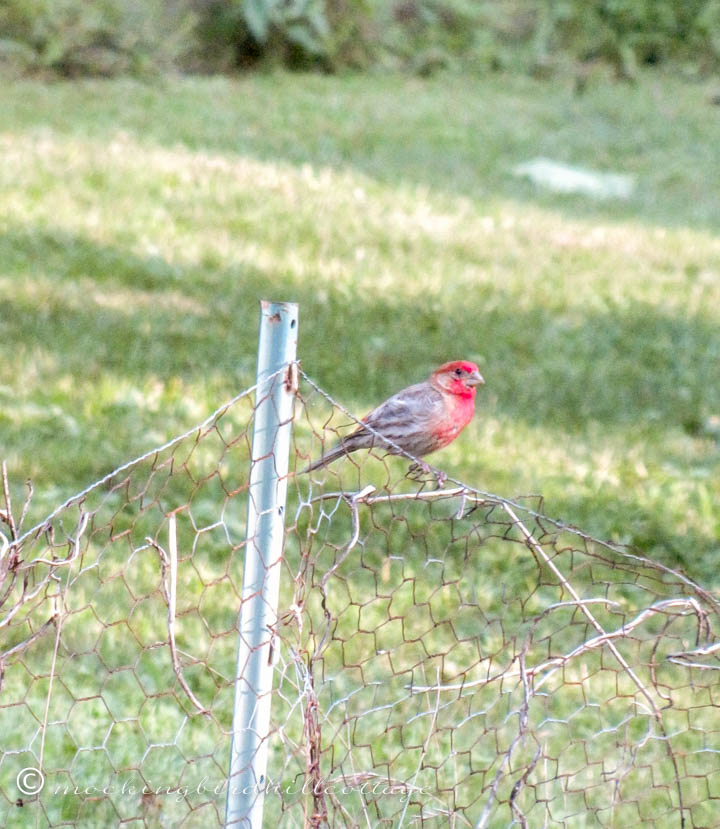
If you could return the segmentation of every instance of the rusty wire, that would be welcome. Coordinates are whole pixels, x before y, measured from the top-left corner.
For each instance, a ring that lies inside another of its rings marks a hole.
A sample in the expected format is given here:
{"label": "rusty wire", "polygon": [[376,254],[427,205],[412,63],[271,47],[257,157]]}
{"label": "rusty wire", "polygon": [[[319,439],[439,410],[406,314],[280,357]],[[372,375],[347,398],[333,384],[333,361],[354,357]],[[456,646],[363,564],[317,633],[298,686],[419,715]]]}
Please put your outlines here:
{"label": "rusty wire", "polygon": [[[716,825],[720,783],[720,738],[717,679],[720,639],[717,599],[685,575],[546,517],[538,500],[504,499],[443,475],[406,475],[408,459],[361,452],[309,475],[297,474],[354,418],[303,373],[296,404],[278,629],[275,633],[275,676],[265,808],[267,826],[616,827],[699,827]],[[132,820],[149,827],[222,825],[224,815],[254,402],[249,388],[194,429],[112,472],[61,505],[43,522],[23,532],[28,502],[13,513],[6,473],[0,542],[0,824],[109,826]],[[42,770],[46,785],[37,793],[18,791],[17,775],[28,767]]]}

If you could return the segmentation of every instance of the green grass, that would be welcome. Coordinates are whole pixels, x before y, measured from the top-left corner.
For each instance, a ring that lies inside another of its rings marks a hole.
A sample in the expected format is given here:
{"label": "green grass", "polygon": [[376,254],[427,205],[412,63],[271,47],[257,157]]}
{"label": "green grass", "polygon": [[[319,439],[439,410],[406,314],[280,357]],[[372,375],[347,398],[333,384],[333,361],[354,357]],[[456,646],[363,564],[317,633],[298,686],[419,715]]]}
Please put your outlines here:
{"label": "green grass", "polygon": [[[238,79],[182,79],[157,83],[5,84],[0,91],[0,345],[0,456],[7,457],[16,504],[28,476],[36,487],[29,523],[111,468],[187,428],[253,381],[259,297],[300,302],[300,356],[304,369],[350,410],[363,414],[378,400],[455,356],[476,359],[486,378],[476,417],[457,442],[431,460],[454,477],[501,495],[542,494],[547,512],[597,535],[629,543],[714,588],[720,528],[720,210],[720,125],[703,88],[654,74],[635,87],[597,86],[578,99],[568,89],[510,76],[483,78],[323,77],[279,74]],[[339,665],[361,662],[368,677],[379,679],[418,659],[419,645],[398,644],[414,636],[445,654],[456,639],[444,622],[433,632],[431,622],[457,615],[458,630],[504,662],[513,630],[561,596],[551,582],[539,584],[530,558],[507,559],[507,545],[486,542],[473,577],[463,581],[463,561],[438,526],[432,536],[422,508],[364,530],[365,549],[346,563],[347,604],[332,605],[345,650],[327,652],[323,709],[360,682],[360,669],[341,672]],[[125,564],[130,548],[107,548],[104,569],[86,571],[75,593],[61,668],[67,684],[53,694],[53,713],[71,726],[47,736],[60,770],[80,745],[99,743],[111,723],[132,715],[151,696],[139,721],[151,742],[167,741],[186,702],[168,672],[168,652],[149,647],[166,635],[156,556],[137,553]],[[186,525],[184,537],[200,544],[183,566],[182,591],[188,611],[178,628],[188,653],[213,653],[192,685],[227,728],[230,697],[218,675],[233,675],[236,574],[227,575],[229,549],[222,533],[194,535]],[[637,176],[637,193],[626,203],[592,203],[584,198],[543,194],[510,174],[513,165],[538,155]],[[620,700],[614,674],[597,656],[540,708],[550,720],[573,721],[579,739],[600,729],[589,699],[602,708]],[[373,762],[392,762],[396,776],[411,779],[428,723],[409,724],[432,703],[424,698],[396,706],[388,742],[380,713],[359,721]],[[519,701],[508,694],[499,712],[492,687],[480,698],[483,728],[499,740],[462,746],[487,770],[486,788],[515,727],[506,714]],[[214,478],[195,491],[190,478],[166,486],[160,474],[152,484],[160,499],[191,498],[197,527],[212,524],[225,497]],[[178,750],[206,758],[194,770],[218,778],[227,758],[196,720],[160,761],[173,765]],[[47,669],[53,643],[46,639],[8,673],[5,692],[17,695]],[[128,724],[107,737],[107,758],[117,767],[137,768],[147,745]],[[42,716],[46,686],[36,679],[16,747],[26,746]],[[165,525],[154,506],[139,522],[132,511],[113,520],[133,527],[135,545]],[[214,438],[201,445],[188,463],[199,479],[213,469],[222,447]],[[325,570],[347,537],[347,514],[313,555]],[[448,558],[448,574],[429,576],[444,588],[433,599],[423,561],[435,551]],[[399,687],[363,692],[351,713],[396,697]],[[392,669],[384,656],[362,663],[372,629],[377,650],[398,650]],[[70,713],[107,673],[102,698],[77,715]],[[570,622],[540,656],[577,642]],[[461,672],[470,656],[459,644],[442,669]],[[658,815],[676,796],[669,784],[646,809]],[[451,736],[442,731],[429,751],[442,766]],[[470,714],[459,702],[439,719],[444,728]],[[300,449],[307,452],[312,432],[303,418],[296,428]],[[555,744],[560,770],[582,762]],[[236,544],[243,536],[242,517],[225,516]],[[643,604],[630,587],[619,591],[630,612]],[[318,430],[327,412],[314,397],[309,412]],[[379,485],[385,468],[374,461],[362,473]],[[426,778],[437,787],[459,772],[446,768]],[[579,795],[564,802],[570,816],[590,802]],[[662,765],[664,753],[651,742],[644,760]],[[606,825],[632,825],[633,815],[619,810]],[[630,793],[648,788],[643,775],[626,781]],[[620,575],[600,568],[592,578],[613,583]],[[381,593],[387,576],[393,600],[365,601]],[[398,633],[396,619],[413,611],[407,632]],[[122,493],[107,503],[108,516],[123,503]],[[610,733],[624,729],[619,705]],[[576,560],[578,584],[591,581]],[[701,798],[688,776],[686,796]],[[100,531],[90,551],[104,549]],[[115,819],[95,813],[99,826]]]}
{"label": "green grass", "polygon": [[[718,529],[718,444],[711,418],[720,414],[720,241],[716,194],[720,188],[720,126],[700,87],[652,75],[636,88],[602,85],[578,100],[567,89],[513,77],[478,79],[337,78],[273,75],[241,79],[175,80],[154,86],[134,83],[6,84],[0,92],[2,112],[0,335],[5,358],[0,369],[0,441],[15,484],[31,476],[37,489],[34,516],[116,464],[192,423],[253,378],[258,297],[300,301],[300,354],[305,370],[358,414],[402,385],[422,379],[437,362],[460,355],[478,359],[487,378],[473,426],[435,461],[462,479],[502,494],[542,493],[549,511],[598,534],[638,544],[649,553],[710,579]],[[513,164],[537,155],[637,175],[638,192],[628,203],[592,204],[583,198],[542,194],[509,174]]]}

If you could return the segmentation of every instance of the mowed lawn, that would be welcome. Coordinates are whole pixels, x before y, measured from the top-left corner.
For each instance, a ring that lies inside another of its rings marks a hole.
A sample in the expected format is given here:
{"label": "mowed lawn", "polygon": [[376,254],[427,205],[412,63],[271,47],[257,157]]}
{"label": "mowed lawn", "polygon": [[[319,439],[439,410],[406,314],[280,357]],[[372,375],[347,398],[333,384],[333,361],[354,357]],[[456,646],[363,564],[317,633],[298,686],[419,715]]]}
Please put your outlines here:
{"label": "mowed lawn", "polygon": [[[500,495],[542,494],[547,512],[598,536],[625,542],[716,587],[720,507],[720,109],[708,104],[708,88],[654,73],[635,86],[597,84],[579,99],[563,81],[543,83],[516,76],[411,78],[397,76],[333,77],[273,74],[228,79],[180,78],[154,82],[3,83],[0,94],[0,456],[7,459],[16,503],[30,477],[36,492],[28,522],[40,521],[57,503],[116,466],[192,425],[253,380],[259,298],[299,301],[302,368],[344,405],[361,415],[383,396],[425,377],[436,364],[459,356],[477,360],[486,379],[475,420],[456,443],[432,460],[453,476]],[[636,191],[626,203],[547,194],[511,174],[513,166],[536,156],[636,176]]]}

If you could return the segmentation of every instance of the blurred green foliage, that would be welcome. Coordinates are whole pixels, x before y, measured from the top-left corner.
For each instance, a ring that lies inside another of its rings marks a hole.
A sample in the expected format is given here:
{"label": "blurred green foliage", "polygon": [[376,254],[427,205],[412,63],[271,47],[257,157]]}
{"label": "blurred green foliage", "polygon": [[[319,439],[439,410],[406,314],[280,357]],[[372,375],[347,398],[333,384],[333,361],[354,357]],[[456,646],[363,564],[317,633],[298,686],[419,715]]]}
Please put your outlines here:
{"label": "blurred green foliage", "polygon": [[566,63],[581,65],[601,60],[614,67],[619,77],[634,78],[638,65],[678,60],[707,73],[720,64],[720,0],[453,0],[223,0],[95,0],[5,0],[0,9],[0,66],[17,74],[47,70],[65,76],[134,74],[171,68],[208,72],[227,71],[263,62],[334,71],[346,68],[392,67],[428,75],[438,68],[483,71],[517,66],[538,74],[549,74]]}
{"label": "blurred green foliage", "polygon": [[559,48],[568,48],[581,59],[606,58],[613,62],[624,77],[635,77],[638,64],[658,64],[674,58],[695,62],[700,69],[708,70],[716,67],[720,53],[720,2],[715,0],[594,0],[590,3],[579,0],[549,0],[544,8],[545,25],[537,28],[539,49],[547,51]]}
{"label": "blurred green foliage", "polygon": [[80,0],[5,0],[0,6],[0,66],[15,73],[48,70],[67,77],[84,75],[111,76],[126,73],[140,74],[150,70],[168,69],[182,64],[187,60],[195,34],[197,17],[183,0],[95,0],[91,3]]}

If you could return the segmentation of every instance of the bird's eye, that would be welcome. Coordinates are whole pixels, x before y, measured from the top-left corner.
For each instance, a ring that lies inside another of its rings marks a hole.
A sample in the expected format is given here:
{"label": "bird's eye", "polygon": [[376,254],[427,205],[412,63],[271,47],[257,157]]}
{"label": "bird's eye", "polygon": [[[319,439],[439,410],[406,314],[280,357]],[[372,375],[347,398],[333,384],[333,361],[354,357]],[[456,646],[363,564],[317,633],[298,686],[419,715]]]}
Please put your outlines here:
{"label": "bird's eye", "polygon": [[454,373],[458,377],[462,375],[463,371],[461,368],[456,368]]}

